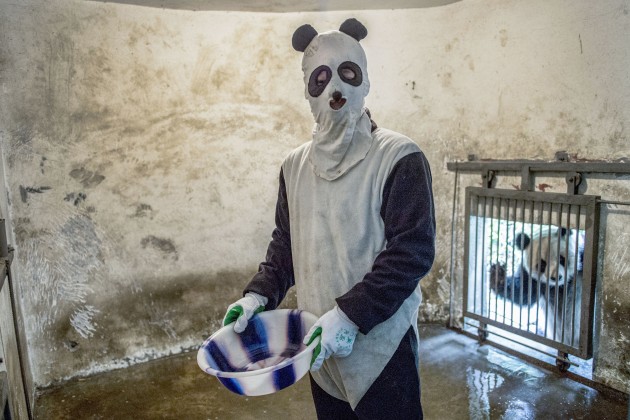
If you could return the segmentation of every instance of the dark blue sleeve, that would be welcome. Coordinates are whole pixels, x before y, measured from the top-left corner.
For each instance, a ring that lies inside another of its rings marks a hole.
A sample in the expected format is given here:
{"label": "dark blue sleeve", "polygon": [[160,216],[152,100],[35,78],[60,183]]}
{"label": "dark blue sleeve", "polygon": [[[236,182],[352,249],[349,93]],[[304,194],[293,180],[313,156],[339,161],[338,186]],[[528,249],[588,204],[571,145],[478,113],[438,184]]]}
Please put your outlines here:
{"label": "dark blue sleeve", "polygon": [[259,266],[259,270],[244,290],[244,294],[251,291],[267,297],[268,301],[265,310],[273,310],[280,304],[290,287],[294,286],[294,277],[291,247],[289,214],[284,176],[281,169],[279,180],[279,188],[275,218],[276,227],[273,231],[271,241],[268,246],[266,258]]}
{"label": "dark blue sleeve", "polygon": [[399,160],[389,175],[384,188],[380,213],[384,223],[386,247],[376,258],[371,271],[349,291],[336,299],[339,308],[358,326],[361,333],[366,334],[375,326],[391,317],[416,288],[419,282],[429,271],[433,263],[435,254],[435,220],[430,167],[423,153],[416,152]]}

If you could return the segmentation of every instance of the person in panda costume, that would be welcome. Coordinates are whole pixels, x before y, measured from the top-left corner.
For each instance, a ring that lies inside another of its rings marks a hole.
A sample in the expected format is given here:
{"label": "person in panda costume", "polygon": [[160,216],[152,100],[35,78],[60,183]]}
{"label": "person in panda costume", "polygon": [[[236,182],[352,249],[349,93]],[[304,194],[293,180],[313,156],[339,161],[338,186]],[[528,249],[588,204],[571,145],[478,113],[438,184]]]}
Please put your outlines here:
{"label": "person in panda costume", "polygon": [[421,149],[408,138],[393,131],[377,127],[363,103],[370,87],[365,52],[359,43],[367,34],[366,28],[355,19],[348,19],[337,30],[319,33],[310,25],[303,25],[294,32],[292,43],[294,48],[303,54],[302,64],[306,96],[315,120],[312,140],[291,152],[281,166],[274,230],[265,260],[244,291],[244,297],[228,307],[223,324],[234,322],[234,330],[242,333],[249,318],[259,311],[276,309],[291,286],[296,285],[298,307],[321,317],[304,338],[305,345],[321,334],[321,341],[311,366],[311,388],[318,419],[413,419],[422,418],[418,369],[418,345],[417,316],[421,298],[419,282],[431,269],[435,252],[435,220],[430,167]]}

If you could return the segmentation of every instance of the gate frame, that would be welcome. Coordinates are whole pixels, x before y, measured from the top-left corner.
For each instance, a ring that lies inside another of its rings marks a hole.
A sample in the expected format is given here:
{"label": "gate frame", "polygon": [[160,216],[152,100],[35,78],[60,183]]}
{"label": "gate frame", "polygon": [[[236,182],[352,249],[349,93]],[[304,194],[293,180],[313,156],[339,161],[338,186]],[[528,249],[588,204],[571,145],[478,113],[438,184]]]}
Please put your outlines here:
{"label": "gate frame", "polygon": [[[567,186],[567,194],[571,195],[584,194],[587,188],[586,182],[587,178],[608,179],[617,179],[622,176],[626,180],[630,174],[630,163],[625,158],[614,161],[602,160],[577,159],[577,155],[572,155],[565,151],[556,151],[553,161],[519,159],[505,160],[479,159],[473,154],[468,155],[468,161],[457,161],[447,162],[447,170],[455,172],[455,177],[452,214],[453,218],[451,237],[451,281],[449,310],[450,314],[449,325],[454,328],[454,277],[455,253],[454,249],[456,240],[455,228],[456,212],[458,197],[458,183],[459,173],[474,174],[481,174],[482,185],[486,188],[492,188],[496,185],[497,175],[520,176],[521,180],[520,191],[535,191],[535,180],[537,176],[560,177],[564,175]],[[568,354],[558,349],[556,357],[556,365],[560,371],[566,372],[570,366],[576,364],[568,360]],[[480,322],[478,326],[478,339],[483,343],[488,337],[487,325]],[[630,205],[630,202],[607,200],[597,200],[598,204]],[[526,344],[520,343],[537,351],[552,356]],[[593,270],[597,278],[598,265]],[[498,347],[502,346],[492,343]]]}

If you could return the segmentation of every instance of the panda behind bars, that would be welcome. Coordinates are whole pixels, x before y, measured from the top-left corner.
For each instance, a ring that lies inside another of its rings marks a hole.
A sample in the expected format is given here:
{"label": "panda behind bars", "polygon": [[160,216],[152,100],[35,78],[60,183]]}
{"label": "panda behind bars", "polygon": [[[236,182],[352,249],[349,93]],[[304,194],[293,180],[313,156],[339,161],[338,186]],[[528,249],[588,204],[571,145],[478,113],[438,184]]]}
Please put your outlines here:
{"label": "panda behind bars", "polygon": [[512,270],[514,276],[508,276],[505,264],[492,264],[490,268],[490,288],[499,296],[521,307],[528,308],[538,305],[539,309],[538,314],[545,314],[547,320],[538,320],[538,334],[574,347],[578,346],[579,339],[582,290],[583,241],[577,231],[564,228],[551,227],[542,229],[531,237],[525,233],[519,233],[515,239],[515,247],[523,252],[521,266]]}

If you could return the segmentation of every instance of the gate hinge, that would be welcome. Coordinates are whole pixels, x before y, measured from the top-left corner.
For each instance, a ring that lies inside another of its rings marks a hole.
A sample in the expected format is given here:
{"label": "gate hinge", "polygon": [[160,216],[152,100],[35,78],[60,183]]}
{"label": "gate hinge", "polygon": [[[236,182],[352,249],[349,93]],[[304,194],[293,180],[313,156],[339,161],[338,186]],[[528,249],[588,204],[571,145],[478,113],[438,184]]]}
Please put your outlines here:
{"label": "gate hinge", "polygon": [[484,188],[493,188],[496,184],[497,179],[495,171],[491,170],[488,170],[482,173],[482,184]]}
{"label": "gate hinge", "polygon": [[567,194],[575,195],[579,194],[579,188],[581,184],[583,179],[582,174],[577,172],[567,173],[565,179],[567,183]]}

